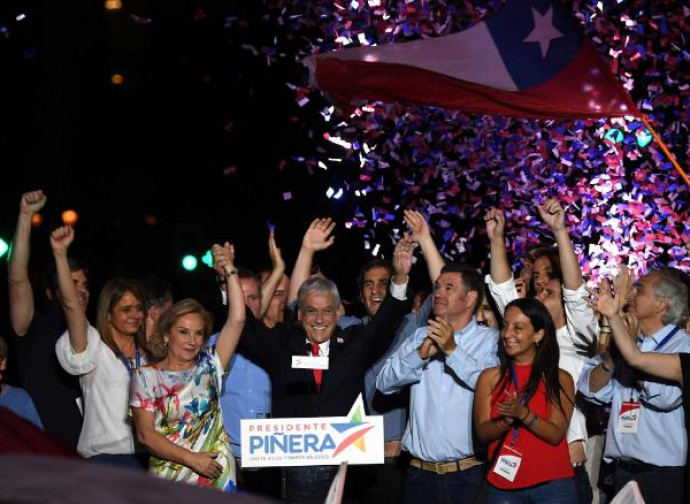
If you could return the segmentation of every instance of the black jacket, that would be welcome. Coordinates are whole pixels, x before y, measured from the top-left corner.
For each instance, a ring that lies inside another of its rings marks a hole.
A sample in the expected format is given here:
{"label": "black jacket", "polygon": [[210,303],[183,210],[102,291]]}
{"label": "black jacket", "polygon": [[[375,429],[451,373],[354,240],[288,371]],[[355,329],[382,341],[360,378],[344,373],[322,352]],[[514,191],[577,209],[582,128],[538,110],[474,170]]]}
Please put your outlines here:
{"label": "black jacket", "polygon": [[364,376],[367,369],[386,351],[392,340],[396,329],[409,309],[410,301],[400,301],[388,293],[376,314],[368,324],[351,326],[343,330],[336,328],[330,340],[329,359],[329,370],[324,370],[320,392],[317,392],[312,369],[292,369],[292,355],[309,355],[306,334],[300,325],[281,324],[271,329],[266,327],[247,310],[247,319],[240,341],[240,353],[266,370],[270,377],[272,386],[272,415],[276,418],[332,416],[346,416],[360,392],[364,394]]}

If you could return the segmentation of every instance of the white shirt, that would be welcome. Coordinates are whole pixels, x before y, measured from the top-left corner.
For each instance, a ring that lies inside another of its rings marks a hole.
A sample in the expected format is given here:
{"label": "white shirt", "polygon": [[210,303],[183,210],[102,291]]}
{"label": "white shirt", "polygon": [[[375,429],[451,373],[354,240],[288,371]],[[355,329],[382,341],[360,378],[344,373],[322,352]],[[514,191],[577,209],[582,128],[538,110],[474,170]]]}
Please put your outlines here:
{"label": "white shirt", "polygon": [[128,371],[124,364],[101,339],[100,335],[96,329],[89,324],[87,334],[87,347],[82,353],[76,353],[70,343],[67,330],[56,342],[56,352],[58,360],[65,371],[79,377],[84,400],[84,421],[77,447],[78,452],[85,458],[100,454],[131,454],[135,452],[135,447],[132,426],[132,420],[128,417],[130,378]]}

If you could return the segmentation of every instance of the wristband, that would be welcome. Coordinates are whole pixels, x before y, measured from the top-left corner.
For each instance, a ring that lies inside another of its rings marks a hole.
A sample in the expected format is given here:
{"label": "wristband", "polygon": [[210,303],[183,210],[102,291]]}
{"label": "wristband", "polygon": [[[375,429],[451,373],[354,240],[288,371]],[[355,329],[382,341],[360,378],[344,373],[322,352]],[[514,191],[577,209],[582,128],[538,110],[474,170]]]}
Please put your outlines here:
{"label": "wristband", "polygon": [[538,415],[535,413],[532,414],[534,415],[533,417],[529,422],[525,424],[525,427],[529,429],[531,428],[536,424],[538,419]]}
{"label": "wristband", "polygon": [[525,415],[521,420],[520,418],[520,422],[524,424],[526,419],[529,417],[530,411],[528,407]]}
{"label": "wristband", "polygon": [[224,270],[225,277],[226,279],[238,273],[238,270],[234,268],[230,270]]}

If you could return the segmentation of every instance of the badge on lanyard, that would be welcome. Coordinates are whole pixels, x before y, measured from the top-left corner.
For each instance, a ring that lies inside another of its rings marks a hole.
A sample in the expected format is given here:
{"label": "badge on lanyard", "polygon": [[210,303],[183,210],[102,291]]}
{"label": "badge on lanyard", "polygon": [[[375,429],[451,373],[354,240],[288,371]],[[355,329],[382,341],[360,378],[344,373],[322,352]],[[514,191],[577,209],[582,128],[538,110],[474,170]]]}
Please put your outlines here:
{"label": "badge on lanyard", "polygon": [[622,403],[621,409],[619,415],[618,432],[636,434],[641,413],[641,403],[631,400]]}
{"label": "badge on lanyard", "polygon": [[506,479],[511,482],[514,481],[522,460],[522,454],[507,443],[503,447],[502,453],[498,458],[493,470],[493,472]]}

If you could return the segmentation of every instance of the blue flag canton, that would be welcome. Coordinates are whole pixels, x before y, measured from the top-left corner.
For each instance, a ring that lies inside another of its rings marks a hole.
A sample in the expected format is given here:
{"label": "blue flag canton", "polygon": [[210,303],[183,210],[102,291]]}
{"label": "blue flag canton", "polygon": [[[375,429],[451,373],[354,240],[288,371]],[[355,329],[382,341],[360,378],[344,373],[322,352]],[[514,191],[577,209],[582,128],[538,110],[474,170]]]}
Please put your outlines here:
{"label": "blue flag canton", "polygon": [[517,87],[521,90],[536,86],[552,78],[564,69],[576,56],[581,46],[583,38],[571,15],[560,0],[511,0],[502,9],[486,21],[488,28],[506,67]]}

